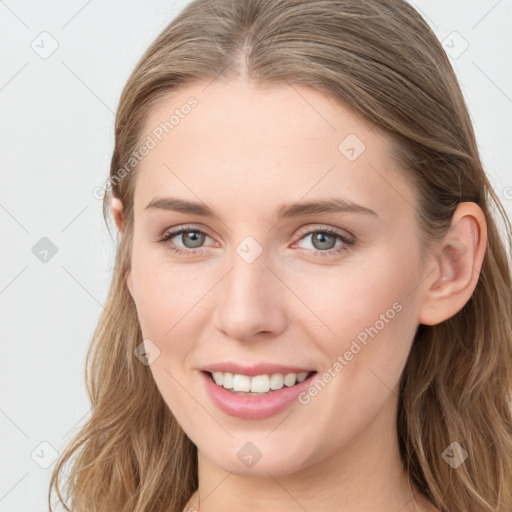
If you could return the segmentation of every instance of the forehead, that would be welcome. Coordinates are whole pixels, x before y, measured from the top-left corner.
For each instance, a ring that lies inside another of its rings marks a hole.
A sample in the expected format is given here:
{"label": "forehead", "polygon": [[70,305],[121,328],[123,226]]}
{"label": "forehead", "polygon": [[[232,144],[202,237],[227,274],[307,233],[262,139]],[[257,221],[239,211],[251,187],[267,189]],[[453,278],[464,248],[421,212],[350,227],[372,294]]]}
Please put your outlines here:
{"label": "forehead", "polygon": [[140,139],[141,143],[151,139],[152,147],[138,165],[135,193],[135,210],[142,210],[154,196],[167,194],[193,200],[201,199],[210,205],[228,205],[246,210],[252,205],[254,211],[271,209],[268,203],[341,195],[359,203],[383,210],[391,217],[414,204],[414,193],[390,156],[391,144],[384,134],[368,121],[352,113],[331,98],[310,87],[284,84],[262,89],[244,82],[224,83],[217,80],[210,83],[196,84],[173,92],[158,103],[148,114]]}

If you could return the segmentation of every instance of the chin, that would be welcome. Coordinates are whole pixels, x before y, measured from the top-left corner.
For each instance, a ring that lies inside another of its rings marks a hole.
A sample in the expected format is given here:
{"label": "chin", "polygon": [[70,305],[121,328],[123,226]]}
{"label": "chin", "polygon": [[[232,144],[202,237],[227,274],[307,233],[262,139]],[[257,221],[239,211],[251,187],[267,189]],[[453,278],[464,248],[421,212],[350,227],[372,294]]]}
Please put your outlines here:
{"label": "chin", "polygon": [[[208,448],[206,452],[201,450],[201,445],[197,445],[199,450],[217,466],[236,475],[268,478],[269,474],[276,477],[290,475],[315,463],[314,455],[318,453],[311,444],[311,439],[307,445],[305,440],[297,439],[293,440],[285,435],[281,437],[276,436],[274,440],[271,439],[272,435],[266,431],[253,433],[234,433],[227,444],[220,445],[207,441],[206,444]],[[283,437],[293,441],[285,445],[283,441]],[[306,453],[304,449],[308,444],[311,453]],[[209,451],[213,445],[217,446],[215,451]],[[283,430],[282,434],[286,434]]]}

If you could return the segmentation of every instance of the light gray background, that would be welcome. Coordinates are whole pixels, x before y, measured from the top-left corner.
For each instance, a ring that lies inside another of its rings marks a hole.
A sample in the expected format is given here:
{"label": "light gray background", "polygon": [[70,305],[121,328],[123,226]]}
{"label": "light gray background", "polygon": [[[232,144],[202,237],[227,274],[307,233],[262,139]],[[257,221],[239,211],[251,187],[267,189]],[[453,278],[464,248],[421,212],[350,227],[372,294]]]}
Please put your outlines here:
{"label": "light gray background", "polygon": [[[0,439],[1,445],[0,512],[47,511],[46,497],[55,451],[60,452],[90,411],[84,384],[84,357],[107,292],[115,248],[101,217],[101,201],[93,197],[92,191],[106,180],[113,143],[114,114],[122,87],[141,53],[187,2],[153,0],[149,2],[82,0],[45,2],[0,0],[0,100],[1,104],[0,129],[1,158],[0,215],[1,243],[0,264],[0,322],[1,336],[0,383]],[[414,0],[415,5],[447,47],[468,103],[487,172],[510,217],[512,213],[512,98],[512,0]],[[50,238],[58,252],[43,263],[31,250],[42,237]],[[59,47],[48,57],[53,44]]]}

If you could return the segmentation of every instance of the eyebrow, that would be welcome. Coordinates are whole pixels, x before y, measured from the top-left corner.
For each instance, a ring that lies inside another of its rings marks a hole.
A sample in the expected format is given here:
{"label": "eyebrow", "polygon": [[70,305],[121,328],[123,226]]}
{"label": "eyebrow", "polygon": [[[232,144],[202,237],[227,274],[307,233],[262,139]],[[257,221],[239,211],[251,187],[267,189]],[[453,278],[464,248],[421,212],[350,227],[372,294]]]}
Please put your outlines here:
{"label": "eyebrow", "polygon": [[[328,198],[330,199],[305,202],[301,202],[282,205],[274,212],[279,219],[292,218],[311,214],[334,213],[352,213],[367,214],[379,217],[376,212],[368,208],[350,201],[344,198]],[[144,209],[160,209],[182,213],[212,218],[216,216],[213,210],[204,203],[194,202],[173,197],[154,197]]]}

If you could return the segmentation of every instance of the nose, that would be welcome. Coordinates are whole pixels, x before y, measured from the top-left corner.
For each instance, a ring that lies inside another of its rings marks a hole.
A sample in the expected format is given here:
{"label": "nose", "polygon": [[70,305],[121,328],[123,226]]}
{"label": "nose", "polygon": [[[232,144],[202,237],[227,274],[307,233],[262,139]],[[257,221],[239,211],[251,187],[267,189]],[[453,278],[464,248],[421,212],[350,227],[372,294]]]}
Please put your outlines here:
{"label": "nose", "polygon": [[230,270],[217,288],[217,305],[215,311],[215,325],[217,329],[230,338],[240,341],[247,341],[257,336],[272,337],[277,336],[286,329],[287,321],[286,306],[287,302],[286,287],[276,274],[275,270],[270,268],[264,251],[256,260],[249,263],[236,253],[233,254],[232,265]]}

